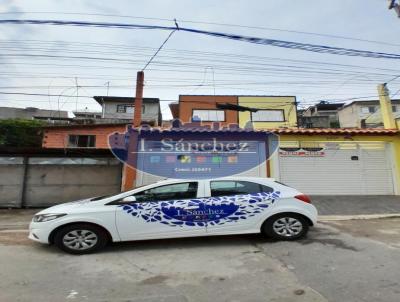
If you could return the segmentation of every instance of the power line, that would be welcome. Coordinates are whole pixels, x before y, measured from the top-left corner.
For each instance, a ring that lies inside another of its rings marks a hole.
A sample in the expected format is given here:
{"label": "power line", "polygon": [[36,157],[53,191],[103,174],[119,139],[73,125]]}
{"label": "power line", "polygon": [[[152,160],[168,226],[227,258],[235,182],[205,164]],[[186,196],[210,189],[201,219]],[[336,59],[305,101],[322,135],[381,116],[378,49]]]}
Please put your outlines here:
{"label": "power line", "polygon": [[[34,93],[15,92],[0,92],[1,95],[16,95],[35,96],[47,96],[45,97],[51,96],[58,97],[63,96],[61,97],[76,98],[87,98],[91,99],[94,97],[79,95],[78,96],[74,95],[66,96],[62,94],[52,94]],[[72,88],[74,87],[71,87],[68,89]]]}
{"label": "power line", "polygon": [[[57,94],[32,93],[18,92],[0,92],[1,95],[10,95],[33,96],[57,97],[72,98],[76,98],[75,91],[70,95],[64,95],[63,93]],[[286,96],[278,95],[253,95],[248,94],[244,95],[238,95],[240,96],[263,97],[263,98],[274,97],[284,97]],[[261,101],[253,100],[255,101],[251,101],[251,103],[266,103],[264,102],[273,103],[286,103],[290,104],[293,102],[288,101],[284,102],[280,101],[273,101],[259,100]],[[376,95],[371,95],[373,96],[356,97],[341,99],[337,99],[333,101],[345,101],[363,98],[368,98],[375,97],[376,99]],[[90,96],[79,95],[78,98],[82,98],[93,99],[93,98],[94,97]],[[170,100],[160,100],[160,102],[173,102]],[[198,102],[216,102],[213,100],[207,101],[203,100]],[[323,100],[327,100],[325,99],[320,99],[322,100],[310,101],[311,102],[315,102]],[[75,88],[74,86],[70,86],[72,87],[68,87],[68,89]],[[207,95],[211,98],[215,95]],[[239,96],[236,94],[232,94],[232,96]],[[72,103],[76,103],[73,100]],[[46,102],[48,101],[44,101],[42,102]]]}
{"label": "power line", "polygon": [[[386,77],[392,75],[385,73],[379,73],[367,72],[320,68],[320,69],[296,67],[270,64],[265,64],[266,68],[262,65],[258,68],[252,65],[244,65],[240,66],[230,65],[213,65],[214,69],[225,71],[233,71],[238,72],[235,74],[243,74],[247,75],[252,74],[264,74],[274,72],[275,77],[280,74],[285,75],[289,74],[296,75],[314,75],[345,76],[347,77],[351,75],[370,75],[376,77]],[[1,64],[14,66],[21,65],[25,66],[29,65],[34,66],[42,66],[72,68],[78,67],[88,69],[102,69],[125,70],[130,70],[134,69],[136,65],[132,67],[120,67],[100,65],[98,64],[93,65],[71,64],[47,63],[42,63],[20,62],[18,63],[6,62]],[[194,63],[174,62],[158,61],[152,65],[163,67],[165,68],[163,69],[152,68],[148,70],[160,71],[200,73],[199,68],[204,68],[203,64]],[[186,68],[186,70],[180,69],[176,69],[177,67]]]}
{"label": "power line", "polygon": [[[346,56],[374,58],[396,59],[400,59],[400,54],[387,53],[370,51],[322,45],[296,42],[272,39],[247,36],[210,31],[190,28],[180,27],[179,30],[182,31],[210,36],[255,44],[268,45],[282,48],[300,50],[318,53],[341,55]],[[19,24],[42,25],[68,26],[89,27],[111,28],[126,29],[139,29],[162,30],[166,30],[171,31],[176,29],[176,27],[155,25],[132,24],[124,23],[98,22],[71,21],[51,20],[7,19],[3,20],[0,20],[0,24]]]}
{"label": "power line", "polygon": [[[1,55],[4,57],[32,57],[42,59],[70,59],[75,61],[78,60],[92,60],[117,62],[122,64],[129,63],[133,64],[143,62],[142,60],[123,59],[117,58],[104,57],[82,56],[72,56],[58,55],[40,54],[24,53],[20,54],[16,53],[5,53]],[[305,70],[305,69],[317,71],[331,71],[348,72],[347,70],[339,69],[328,68],[314,67],[308,67],[293,65],[272,64],[246,61],[246,62],[241,61],[219,60],[212,60],[208,59],[208,61],[220,62],[224,63],[235,64],[245,66],[251,66],[252,70],[254,70],[254,66],[269,66],[290,69],[298,69]],[[174,65],[193,66],[200,67],[204,65],[198,64],[190,64],[182,62],[168,62],[158,61],[155,65]],[[352,70],[351,73],[362,74],[366,74],[369,72],[356,71]],[[181,57],[161,56],[159,57],[173,58],[186,59]],[[378,73],[374,73],[377,75],[387,75],[389,74]],[[218,66],[214,64],[213,68],[218,68]],[[397,70],[391,70],[393,71],[400,72]],[[206,68],[210,68],[210,66],[206,66]],[[98,63],[95,65],[99,67]],[[373,74],[370,71],[369,74]],[[393,80],[397,78],[396,76]]]}
{"label": "power line", "polygon": [[[396,46],[400,46],[400,44],[392,43],[389,42],[358,38],[340,35],[335,35],[322,33],[310,32],[302,31],[267,27],[259,26],[243,25],[226,23],[212,22],[196,21],[192,20],[178,19],[177,21],[184,23],[199,24],[209,25],[213,25],[237,28],[255,29],[260,30],[270,31],[283,32],[306,35],[339,39],[356,41],[377,44],[381,45]],[[174,21],[174,19],[146,17],[112,14],[89,13],[67,12],[33,12],[26,11],[17,13],[11,12],[6,12],[0,13],[0,15],[12,15],[24,13],[25,14],[47,14],[54,15],[56,14],[63,15],[92,16],[113,17],[133,19],[150,20],[170,22]]]}
{"label": "power line", "polygon": [[387,84],[397,79],[398,78],[400,78],[400,75],[398,75],[386,82],[386,84]]}
{"label": "power line", "polygon": [[[177,30],[175,29],[174,31],[173,29],[165,40],[160,46],[154,54],[146,64],[143,68],[142,71],[144,71],[147,67],[153,60],[157,55],[163,47],[175,32]],[[176,25],[177,27],[179,26],[177,25]]]}
{"label": "power line", "polygon": [[[371,69],[400,72],[399,70],[375,67],[369,67],[360,65],[348,64],[343,64],[306,60],[299,60],[276,57],[255,56],[243,55],[229,53],[197,51],[189,50],[169,49],[163,51],[166,53],[178,53],[179,57],[173,56],[161,55],[161,57],[170,58],[184,58],[181,56],[193,56],[197,59],[200,57],[204,57],[208,59],[210,57],[220,57],[224,59],[228,57],[236,58],[247,61],[252,60],[259,60],[264,61],[268,60],[277,61],[275,60],[312,65],[329,65],[341,67]],[[141,47],[128,45],[118,44],[95,43],[67,42],[72,45],[76,44],[77,50],[71,50],[64,47],[58,50],[62,52],[96,53],[111,54],[116,55],[114,54],[126,55],[130,57],[133,55],[132,50],[137,49],[138,53],[134,55],[146,55],[145,52],[155,50],[155,48],[147,47]],[[10,43],[10,48],[16,51],[19,50],[23,50],[25,46],[21,45],[21,42],[25,44],[28,42],[31,43],[42,43],[47,46],[50,43],[54,43],[56,47],[60,41],[26,40],[6,40],[9,42],[4,42],[0,41],[0,44]],[[81,46],[85,46],[98,48],[102,51],[84,51]],[[55,51],[54,47],[49,48],[36,48],[36,50],[47,50],[52,53]],[[118,49],[129,49],[129,52],[122,53],[115,51]],[[111,52],[103,52],[106,48],[110,48]],[[35,50],[31,46],[28,50]]]}

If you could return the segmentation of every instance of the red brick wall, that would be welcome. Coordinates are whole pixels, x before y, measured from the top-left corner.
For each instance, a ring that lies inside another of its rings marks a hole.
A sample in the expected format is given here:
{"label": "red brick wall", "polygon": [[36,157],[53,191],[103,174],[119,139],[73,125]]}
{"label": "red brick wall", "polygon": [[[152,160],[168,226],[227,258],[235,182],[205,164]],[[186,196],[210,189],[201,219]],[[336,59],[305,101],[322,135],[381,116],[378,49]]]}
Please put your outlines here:
{"label": "red brick wall", "polygon": [[68,135],[96,135],[95,147],[99,149],[108,149],[108,135],[113,133],[118,132],[122,133],[126,131],[126,125],[99,125],[93,126],[87,125],[89,126],[70,126],[49,128],[45,129],[42,144],[43,148],[68,148]]}
{"label": "red brick wall", "polygon": [[[181,95],[179,98],[179,119],[184,123],[191,122],[192,118],[192,109],[217,109],[216,104],[219,103],[225,104],[226,103],[238,105],[238,96],[232,96],[194,95]],[[220,123],[221,125],[236,124],[238,123],[238,111],[226,110],[225,113],[225,121]],[[212,123],[203,122],[203,124],[210,124]]]}

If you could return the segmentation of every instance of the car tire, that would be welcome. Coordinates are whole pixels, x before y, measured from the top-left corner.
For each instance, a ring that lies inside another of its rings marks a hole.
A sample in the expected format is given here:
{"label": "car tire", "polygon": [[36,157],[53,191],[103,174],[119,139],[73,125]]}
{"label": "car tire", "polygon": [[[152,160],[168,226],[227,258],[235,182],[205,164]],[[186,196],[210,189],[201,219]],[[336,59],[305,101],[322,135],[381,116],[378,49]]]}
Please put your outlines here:
{"label": "car tire", "polygon": [[273,216],[267,219],[262,226],[261,231],[268,236],[278,240],[282,240],[289,241],[296,240],[304,237],[307,233],[309,229],[309,224],[307,220],[301,215],[293,213],[281,213]]}
{"label": "car tire", "polygon": [[104,248],[108,241],[108,237],[106,231],[100,227],[90,224],[85,224],[74,224],[63,227],[57,231],[54,237],[54,243],[57,247],[66,252],[72,254],[89,254]]}

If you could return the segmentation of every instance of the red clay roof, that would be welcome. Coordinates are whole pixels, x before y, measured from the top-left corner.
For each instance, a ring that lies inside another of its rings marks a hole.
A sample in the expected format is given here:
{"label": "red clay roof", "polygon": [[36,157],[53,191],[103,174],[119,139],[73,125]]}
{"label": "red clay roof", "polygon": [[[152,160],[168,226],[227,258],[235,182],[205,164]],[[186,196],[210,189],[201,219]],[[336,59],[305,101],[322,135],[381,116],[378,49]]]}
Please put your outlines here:
{"label": "red clay roof", "polygon": [[327,134],[346,135],[344,134],[364,135],[362,134],[369,135],[392,135],[399,134],[400,132],[398,129],[393,129],[371,128],[281,128],[277,129],[269,130],[277,134],[323,134],[321,135]]}
{"label": "red clay roof", "polygon": [[[393,135],[400,134],[400,130],[396,129],[370,128],[288,128],[266,129],[261,129],[259,128],[254,131],[267,131],[281,135],[289,134],[300,135],[367,135]],[[128,123],[122,123],[118,124],[90,124],[86,125],[80,124],[55,125],[51,125],[42,127],[47,130],[63,128],[82,128],[105,127],[109,128],[110,127],[120,128],[122,126],[127,125],[131,125]],[[202,131],[200,132],[215,131],[220,131],[222,130],[217,130],[206,128],[184,128],[184,127],[180,130],[189,132],[191,131],[195,132]],[[171,130],[171,128],[161,128],[157,127],[157,129],[164,130]],[[241,129],[238,131],[253,131],[250,129]],[[176,132],[180,128],[174,128]],[[228,128],[221,131],[228,131]]]}

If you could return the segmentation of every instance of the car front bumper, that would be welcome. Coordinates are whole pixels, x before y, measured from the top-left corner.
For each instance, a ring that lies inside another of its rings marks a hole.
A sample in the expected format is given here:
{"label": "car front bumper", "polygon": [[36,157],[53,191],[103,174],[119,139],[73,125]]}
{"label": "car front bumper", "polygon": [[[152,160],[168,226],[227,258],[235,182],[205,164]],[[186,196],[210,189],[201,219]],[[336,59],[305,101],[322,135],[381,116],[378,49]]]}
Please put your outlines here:
{"label": "car front bumper", "polygon": [[34,241],[39,242],[45,244],[49,244],[49,237],[52,229],[44,226],[43,223],[39,223],[31,222],[29,228],[29,233],[28,238]]}

